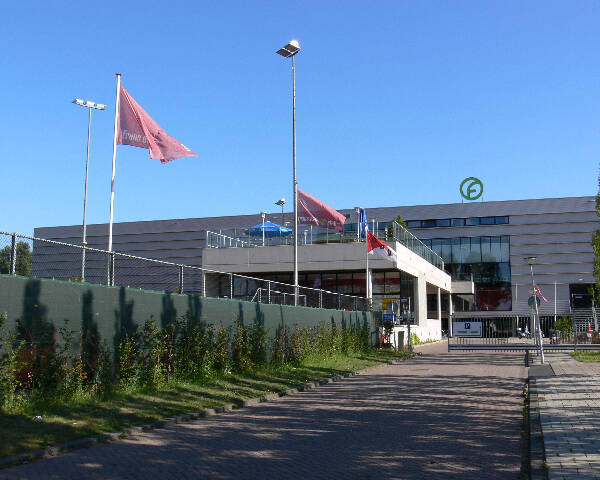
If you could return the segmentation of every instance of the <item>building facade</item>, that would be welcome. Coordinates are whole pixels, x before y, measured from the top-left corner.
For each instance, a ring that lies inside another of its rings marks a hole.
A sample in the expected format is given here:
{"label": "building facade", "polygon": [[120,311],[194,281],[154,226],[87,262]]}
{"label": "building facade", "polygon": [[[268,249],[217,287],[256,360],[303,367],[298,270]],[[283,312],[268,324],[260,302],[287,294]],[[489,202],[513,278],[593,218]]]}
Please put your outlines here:
{"label": "building facade", "polygon": [[[371,208],[367,210],[369,225],[380,238],[386,237],[391,220],[401,215],[409,230],[443,260],[443,269],[450,274],[454,285],[472,280],[475,288],[453,289],[451,310],[448,295],[441,295],[435,290],[427,290],[429,317],[435,318],[440,310],[445,318],[452,312],[456,318],[527,315],[531,310],[527,303],[531,288],[530,267],[523,258],[531,256],[537,257],[534,267],[535,281],[546,299],[541,305],[540,315],[568,314],[574,301],[586,294],[589,285],[593,283],[593,264],[592,235],[600,226],[595,209],[595,196]],[[231,239],[262,245],[262,239],[251,238],[247,228],[261,222],[260,214],[222,217],[118,223],[114,225],[114,251],[189,265],[203,265],[203,248],[219,246],[233,246]],[[365,269],[357,266],[350,268],[348,263],[344,268],[305,269],[300,271],[300,284],[355,295],[365,295]],[[375,306],[380,307],[388,298],[408,298],[414,290],[414,277],[399,269],[381,269],[372,271],[372,292]],[[352,209],[340,210],[348,219],[342,234],[304,227],[299,230],[299,244],[306,245],[348,242],[356,233],[357,214]],[[81,244],[81,226],[36,228],[34,236],[77,244]],[[106,248],[108,225],[88,225],[88,247]],[[291,268],[282,267],[275,271],[266,268],[259,271],[266,278],[286,283],[292,283]],[[56,260],[56,254],[36,255],[34,247],[34,269],[43,270]],[[139,278],[139,287],[162,290],[160,277],[155,275],[154,280]],[[267,219],[279,223],[286,223],[280,211],[267,215]],[[264,246],[291,242],[287,238],[267,238]],[[247,285],[238,289],[240,298],[252,294],[251,288]],[[61,267],[68,277],[69,263],[64,261]],[[75,263],[71,270],[78,272]],[[58,270],[53,276],[60,278]]]}

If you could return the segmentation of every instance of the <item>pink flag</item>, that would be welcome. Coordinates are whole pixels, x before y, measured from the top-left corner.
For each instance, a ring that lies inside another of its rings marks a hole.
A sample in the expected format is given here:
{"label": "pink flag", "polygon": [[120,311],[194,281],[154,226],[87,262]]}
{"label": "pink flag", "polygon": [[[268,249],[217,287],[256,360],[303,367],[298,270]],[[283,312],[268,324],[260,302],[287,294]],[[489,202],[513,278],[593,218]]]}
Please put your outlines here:
{"label": "pink flag", "polygon": [[166,133],[128,93],[121,85],[120,93],[118,127],[117,144],[128,145],[149,149],[151,158],[160,159],[164,163],[180,157],[199,156],[181,143]]}
{"label": "pink flag", "polygon": [[535,288],[536,292],[538,296],[542,298],[545,302],[547,302],[549,301],[545,298],[537,284],[536,283]]}
{"label": "pink flag", "polygon": [[298,189],[298,223],[302,225],[313,225],[330,229],[335,229],[341,231],[346,220],[346,217],[331,207],[312,196]]}

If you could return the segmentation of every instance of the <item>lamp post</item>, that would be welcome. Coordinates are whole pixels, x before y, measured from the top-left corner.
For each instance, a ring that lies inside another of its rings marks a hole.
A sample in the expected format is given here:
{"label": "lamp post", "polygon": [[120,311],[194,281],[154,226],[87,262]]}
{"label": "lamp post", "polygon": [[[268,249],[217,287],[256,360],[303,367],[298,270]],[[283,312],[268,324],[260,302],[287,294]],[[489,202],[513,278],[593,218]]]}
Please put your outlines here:
{"label": "lamp post", "polygon": [[[284,227],[285,224],[284,219],[284,206],[286,202],[286,198],[282,198],[275,202],[275,205],[277,205],[281,206],[281,227]],[[280,230],[280,245],[281,243],[281,228]]]}
{"label": "lamp post", "polygon": [[265,220],[266,212],[261,212],[262,222],[262,246],[265,246]]}
{"label": "lamp post", "polygon": [[86,232],[87,196],[89,161],[90,148],[91,126],[91,115],[92,109],[104,110],[106,106],[92,101],[88,101],[76,98],[72,103],[88,108],[89,115],[88,116],[88,133],[87,144],[86,163],[85,176],[84,199],[83,227],[82,240],[82,247],[83,245],[82,253],[81,276],[81,281],[85,281],[85,269],[86,247],[87,243],[86,238]]}
{"label": "lamp post", "polygon": [[532,309],[534,312],[534,326],[537,330],[536,332],[536,336],[539,342],[539,350],[541,359],[541,363],[544,364],[544,360],[543,341],[539,316],[537,291],[535,285],[533,270],[533,266],[537,258],[536,256],[525,257],[526,262],[530,267],[531,277],[532,293],[533,303],[534,305]]}
{"label": "lamp post", "polygon": [[294,238],[294,246],[293,250],[294,262],[294,305],[298,306],[298,245],[297,232],[298,222],[297,205],[298,201],[297,188],[296,163],[296,110],[295,87],[295,56],[300,50],[299,41],[293,40],[280,49],[276,53],[286,58],[292,57],[292,74],[293,120],[293,186],[294,222],[294,228],[293,232]]}

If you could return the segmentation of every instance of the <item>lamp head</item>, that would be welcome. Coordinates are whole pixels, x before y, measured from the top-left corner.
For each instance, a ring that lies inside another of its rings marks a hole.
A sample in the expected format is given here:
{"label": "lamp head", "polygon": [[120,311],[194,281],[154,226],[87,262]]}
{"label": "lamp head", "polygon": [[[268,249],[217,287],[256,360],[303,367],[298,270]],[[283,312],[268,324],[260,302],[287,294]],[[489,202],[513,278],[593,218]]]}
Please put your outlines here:
{"label": "lamp head", "polygon": [[292,56],[299,52],[301,48],[300,49],[299,42],[296,40],[292,40],[286,45],[277,51],[276,53],[287,58]]}
{"label": "lamp head", "polygon": [[282,206],[286,203],[286,199],[285,198],[281,198],[281,199],[274,203],[277,205]]}
{"label": "lamp head", "polygon": [[525,257],[524,259],[527,264],[531,265],[535,264],[537,257],[535,256],[528,256],[530,257]]}

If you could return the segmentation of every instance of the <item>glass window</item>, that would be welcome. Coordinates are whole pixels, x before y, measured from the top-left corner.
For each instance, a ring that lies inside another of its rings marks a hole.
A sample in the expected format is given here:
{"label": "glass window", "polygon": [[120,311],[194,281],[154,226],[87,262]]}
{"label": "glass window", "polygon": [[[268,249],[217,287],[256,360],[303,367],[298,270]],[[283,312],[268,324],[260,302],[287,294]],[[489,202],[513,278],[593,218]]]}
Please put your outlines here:
{"label": "glass window", "polygon": [[432,239],[423,239],[422,241],[427,247],[432,248]]}
{"label": "glass window", "polygon": [[508,224],[509,222],[509,217],[507,216],[496,216],[495,219],[495,223],[496,225],[503,224]]}
{"label": "glass window", "polygon": [[439,227],[449,227],[450,225],[450,219],[439,219],[437,220],[436,221],[436,226]]}
{"label": "glass window", "polygon": [[247,279],[245,278],[235,277],[234,275],[233,280],[233,292],[234,296],[245,296],[247,293]]}
{"label": "glass window", "polygon": [[491,255],[491,238],[489,237],[481,237],[481,252],[482,262],[494,262],[494,260]]}
{"label": "glass window", "polygon": [[452,226],[455,227],[460,227],[465,226],[465,219],[463,218],[456,218],[452,219]]}
{"label": "glass window", "polygon": [[389,271],[385,273],[385,294],[399,294],[401,289],[400,278],[400,271]]}
{"label": "glass window", "polygon": [[454,239],[442,239],[442,243],[441,256],[445,264],[446,263],[451,263],[452,261],[452,240]]}
{"label": "glass window", "polygon": [[405,222],[408,228],[421,228],[421,220],[409,220]]}
{"label": "glass window", "polygon": [[306,277],[306,284],[307,286],[312,288],[321,289],[321,277],[320,273],[315,273],[317,274],[307,274]]}
{"label": "glass window", "polygon": [[481,217],[480,220],[480,224],[483,225],[494,225],[495,221],[495,217]]}
{"label": "glass window", "polygon": [[474,237],[470,239],[470,250],[466,258],[466,262],[471,263],[481,263],[481,241],[480,237]]}
{"label": "glass window", "polygon": [[480,225],[480,218],[478,217],[470,217],[472,218],[468,218],[465,220],[465,224],[468,226],[476,226]]}
{"label": "glass window", "polygon": [[437,254],[441,256],[442,250],[442,240],[440,239],[432,239],[430,248]]}
{"label": "glass window", "polygon": [[422,223],[422,228],[431,228],[436,226],[436,220],[423,220]]}
{"label": "glass window", "polygon": [[495,262],[501,262],[507,260],[502,260],[501,243],[501,237],[491,237],[490,250],[490,260],[488,261]]}
{"label": "glass window", "polygon": [[452,263],[462,263],[463,259],[460,246],[460,238],[452,238],[451,241],[452,259]]}
{"label": "glass window", "polygon": [[352,282],[352,273],[338,273],[337,278],[338,276],[338,293],[351,294],[353,289]]}
{"label": "glass window", "polygon": [[372,272],[372,284],[373,294],[385,294],[385,276],[384,272]]}
{"label": "glass window", "polygon": [[469,238],[462,237],[460,240],[461,262],[462,263],[468,263],[468,259],[470,252],[470,240]]}
{"label": "glass window", "polygon": [[352,294],[359,294],[364,296],[366,293],[366,287],[365,272],[354,272],[353,275],[353,287]]}
{"label": "glass window", "polygon": [[334,273],[323,273],[322,276],[322,287],[323,289],[328,291],[337,292],[336,274]]}
{"label": "glass window", "polygon": [[502,236],[501,239],[501,245],[500,249],[501,251],[500,260],[498,261],[505,262],[510,262],[510,237],[508,236]]}

